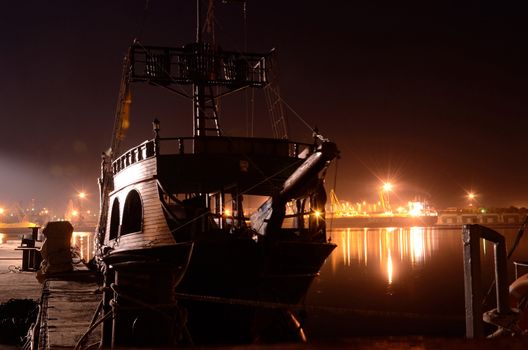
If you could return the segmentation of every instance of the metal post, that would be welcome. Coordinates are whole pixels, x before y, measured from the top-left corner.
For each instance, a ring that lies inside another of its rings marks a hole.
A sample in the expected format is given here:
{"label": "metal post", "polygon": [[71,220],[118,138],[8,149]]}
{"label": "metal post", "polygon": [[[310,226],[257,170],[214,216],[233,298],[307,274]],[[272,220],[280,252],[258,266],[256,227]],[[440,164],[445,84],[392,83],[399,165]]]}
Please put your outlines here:
{"label": "metal post", "polygon": [[504,236],[495,231],[483,226],[475,224],[463,225],[464,261],[465,305],[466,307],[466,338],[479,338],[483,336],[482,310],[482,295],[480,273],[480,238],[485,239],[494,243],[494,258],[496,290],[497,314],[502,315],[511,315],[512,312],[509,306],[508,294],[507,256]]}
{"label": "metal post", "polygon": [[494,254],[496,291],[497,305],[497,313],[504,314],[511,313],[511,310],[509,306],[509,302],[507,266],[507,257],[505,240],[503,236],[497,232],[486,227],[480,226],[480,235],[481,237],[494,243]]}
{"label": "metal post", "polygon": [[183,138],[178,138],[178,142],[179,152],[180,154],[184,154],[185,150],[184,149],[184,142]]}
{"label": "metal post", "polygon": [[465,299],[466,338],[479,338],[483,337],[482,311],[482,299],[480,269],[480,235],[472,229],[472,225],[463,225],[463,249],[464,271]]}

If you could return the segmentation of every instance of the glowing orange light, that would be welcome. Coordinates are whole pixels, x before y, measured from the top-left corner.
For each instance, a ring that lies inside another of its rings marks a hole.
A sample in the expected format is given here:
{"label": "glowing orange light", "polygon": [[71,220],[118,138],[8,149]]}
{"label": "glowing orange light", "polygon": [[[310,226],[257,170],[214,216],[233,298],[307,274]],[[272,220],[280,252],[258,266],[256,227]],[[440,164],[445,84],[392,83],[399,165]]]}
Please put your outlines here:
{"label": "glowing orange light", "polygon": [[393,185],[389,182],[387,182],[383,184],[383,187],[382,187],[384,191],[391,191],[393,187]]}
{"label": "glowing orange light", "polygon": [[225,209],[224,211],[224,215],[226,216],[230,216],[231,215],[231,211],[229,209]]}
{"label": "glowing orange light", "polygon": [[393,264],[392,260],[391,251],[392,250],[388,249],[387,269],[387,275],[388,283],[391,284],[393,283],[393,272],[394,274],[393,268]]}
{"label": "glowing orange light", "polygon": [[409,215],[414,216],[414,217],[423,215],[424,211],[424,207],[423,203],[419,202],[409,202]]}
{"label": "glowing orange light", "polygon": [[86,197],[86,193],[82,191],[83,192],[79,192],[78,195],[79,198],[84,199]]}
{"label": "glowing orange light", "polygon": [[5,210],[4,208],[0,208],[0,214],[4,214]]}

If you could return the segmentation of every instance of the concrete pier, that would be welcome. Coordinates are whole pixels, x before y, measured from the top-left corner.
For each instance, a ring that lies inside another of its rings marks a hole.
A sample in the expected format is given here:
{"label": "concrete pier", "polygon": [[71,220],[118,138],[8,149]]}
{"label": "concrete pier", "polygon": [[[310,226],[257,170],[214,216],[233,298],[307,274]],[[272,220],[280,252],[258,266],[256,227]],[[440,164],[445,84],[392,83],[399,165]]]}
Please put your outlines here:
{"label": "concrete pier", "polygon": [[39,300],[41,296],[42,286],[36,279],[34,272],[24,272],[20,271],[22,264],[22,252],[14,250],[20,243],[20,239],[16,240],[10,240],[0,244],[0,303],[4,303],[10,299],[26,299]]}
{"label": "concrete pier", "polygon": [[[42,297],[42,308],[39,343],[39,349],[70,349],[74,347],[90,326],[91,321],[103,294],[98,292],[98,286],[95,274],[87,270],[75,270],[73,272],[49,279],[44,282]],[[99,342],[101,329],[97,327],[80,347],[85,348],[90,345]]]}
{"label": "concrete pier", "polygon": [[[97,279],[95,274],[82,267],[76,267],[73,272],[48,278],[43,285],[37,281],[35,272],[29,272],[21,271],[23,253],[19,250],[14,250],[20,245],[20,239],[4,241],[0,246],[0,304],[12,299],[30,299],[41,302],[40,327],[34,331],[38,338],[38,349],[72,349],[88,328],[93,315],[101,299],[101,294],[97,292],[98,288]],[[93,344],[99,340],[100,330],[96,329],[86,341],[85,345]]]}

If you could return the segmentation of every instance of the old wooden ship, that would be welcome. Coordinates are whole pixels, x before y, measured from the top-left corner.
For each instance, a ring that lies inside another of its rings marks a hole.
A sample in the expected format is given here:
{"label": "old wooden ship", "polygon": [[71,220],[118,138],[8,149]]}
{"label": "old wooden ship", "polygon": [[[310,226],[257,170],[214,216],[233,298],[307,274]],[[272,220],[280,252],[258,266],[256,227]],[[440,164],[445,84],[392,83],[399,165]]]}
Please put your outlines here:
{"label": "old wooden ship", "polygon": [[[324,213],[326,198],[324,183],[325,170],[338,154],[336,145],[315,132],[311,143],[294,142],[280,135],[273,138],[259,138],[226,136],[222,132],[216,101],[227,94],[251,88],[267,89],[270,83],[272,53],[258,54],[224,50],[205,40],[202,32],[200,2],[198,1],[196,42],[179,47],[145,46],[135,40],[125,57],[111,150],[104,153],[100,180],[101,196],[101,214],[98,229],[97,249],[99,264],[105,275],[104,310],[115,314],[104,323],[103,343],[117,345],[166,345],[178,343],[204,344],[239,343],[270,340],[279,341],[299,339],[303,337],[298,320],[287,306],[299,304],[325,260],[336,246],[327,240]],[[131,98],[131,86],[136,83],[144,83],[175,91],[189,98],[193,106],[193,135],[189,137],[167,137],[156,119],[153,123],[154,137],[118,155],[119,145],[127,125]]]}

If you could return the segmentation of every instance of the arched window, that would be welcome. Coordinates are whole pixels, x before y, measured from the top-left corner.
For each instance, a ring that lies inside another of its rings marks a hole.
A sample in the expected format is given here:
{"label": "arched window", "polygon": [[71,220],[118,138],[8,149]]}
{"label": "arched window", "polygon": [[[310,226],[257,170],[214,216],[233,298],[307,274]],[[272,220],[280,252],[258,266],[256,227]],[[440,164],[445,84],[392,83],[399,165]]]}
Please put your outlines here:
{"label": "arched window", "polygon": [[139,193],[135,190],[131,190],[128,194],[125,201],[123,212],[123,217],[121,231],[121,235],[129,234],[130,233],[138,232],[142,231],[143,211],[141,199]]}
{"label": "arched window", "polygon": [[109,239],[111,240],[116,238],[118,237],[119,227],[120,218],[119,207],[119,200],[116,198],[113,203],[112,207],[110,223]]}

